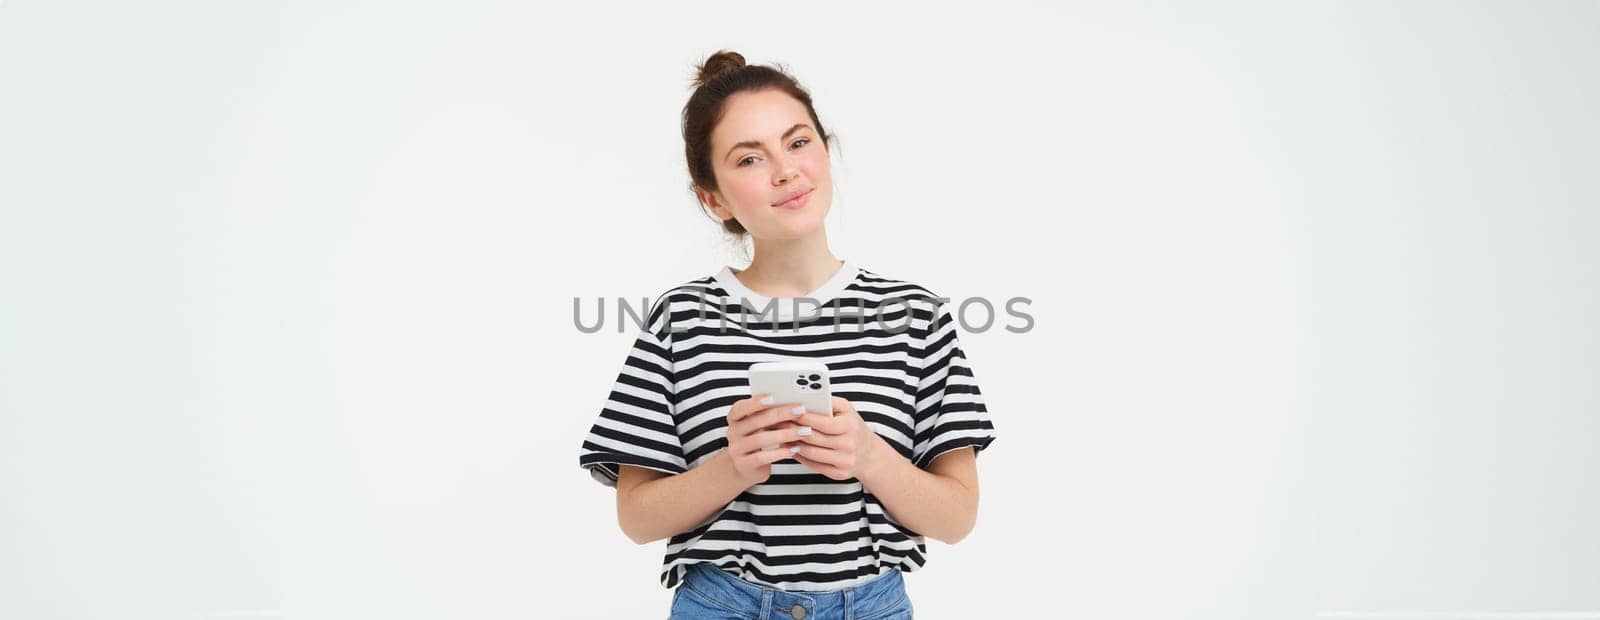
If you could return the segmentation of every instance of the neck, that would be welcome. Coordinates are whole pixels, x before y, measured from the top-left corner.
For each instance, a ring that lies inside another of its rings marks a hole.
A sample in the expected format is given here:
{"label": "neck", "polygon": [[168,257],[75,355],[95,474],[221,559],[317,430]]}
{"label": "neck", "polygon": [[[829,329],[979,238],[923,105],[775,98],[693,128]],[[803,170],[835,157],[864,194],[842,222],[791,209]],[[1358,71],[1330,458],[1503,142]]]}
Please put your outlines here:
{"label": "neck", "polygon": [[766,297],[797,297],[813,291],[837,273],[843,263],[828,249],[825,229],[819,227],[816,233],[798,239],[770,240],[754,239],[754,258],[749,267],[736,273],[742,283],[751,290]]}

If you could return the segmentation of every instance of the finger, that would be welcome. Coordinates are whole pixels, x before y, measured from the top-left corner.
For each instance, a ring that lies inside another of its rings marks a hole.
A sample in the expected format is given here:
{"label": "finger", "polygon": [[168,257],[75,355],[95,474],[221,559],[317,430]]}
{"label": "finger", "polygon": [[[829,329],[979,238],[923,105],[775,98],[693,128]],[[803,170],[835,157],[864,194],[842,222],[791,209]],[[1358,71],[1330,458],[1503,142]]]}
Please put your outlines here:
{"label": "finger", "polygon": [[843,435],[832,435],[814,431],[805,435],[800,435],[796,432],[796,443],[800,443],[812,446],[827,448],[838,449],[844,447],[851,438]]}
{"label": "finger", "polygon": [[768,421],[770,419],[780,419],[792,423],[790,419],[772,417],[770,408],[759,413],[751,415],[736,423],[730,424],[726,432],[726,439],[730,447],[737,443],[741,448],[740,453],[747,454],[758,449],[778,443],[773,441],[761,441],[758,435],[764,431],[774,430],[775,424]]}
{"label": "finger", "polygon": [[758,463],[765,464],[771,463],[795,456],[794,451],[789,447],[785,446],[781,446],[777,448],[759,450],[752,455]]}
{"label": "finger", "polygon": [[797,416],[791,412],[798,405],[790,404],[782,404],[769,407],[747,418],[747,425],[744,432],[749,433],[761,429],[766,428],[785,421],[791,421]]}
{"label": "finger", "polygon": [[786,420],[770,426],[761,430],[782,430],[792,428],[796,428],[802,425],[793,420]]}
{"label": "finger", "polygon": [[803,425],[809,426],[821,433],[833,435],[844,434],[850,430],[850,425],[845,419],[817,413],[807,412],[797,417],[795,421]]}
{"label": "finger", "polygon": [[816,472],[832,477],[838,477],[842,476],[843,472],[840,468],[824,463],[812,460],[800,454],[795,454],[792,458]]}
{"label": "finger", "polygon": [[737,459],[742,459],[758,453],[763,449],[773,444],[762,444],[750,441],[750,437],[735,437],[730,435],[727,439],[726,450]]}
{"label": "finger", "polygon": [[730,410],[729,417],[729,423],[739,421],[752,416],[761,415],[774,408],[793,407],[799,403],[783,403],[777,402],[767,403],[763,401],[768,399],[769,395],[765,394],[757,394],[751,397],[737,401]]}
{"label": "finger", "polygon": [[[773,446],[776,442],[754,437],[765,431],[781,430],[800,427],[794,420],[790,414],[779,414],[784,416],[777,422],[767,424],[761,415],[752,415],[742,422],[728,429],[728,444],[737,443],[749,451],[758,447]],[[785,441],[792,441],[792,435]]]}
{"label": "finger", "polygon": [[841,468],[851,460],[845,454],[835,449],[806,444],[800,446],[801,450],[795,454],[796,458],[804,457],[810,460]]}
{"label": "finger", "polygon": [[766,408],[760,401],[769,394],[761,393],[735,402],[730,409],[728,418],[730,423],[741,420],[752,414],[757,413]]}
{"label": "finger", "polygon": [[844,412],[855,412],[855,409],[852,403],[843,397],[837,396],[831,396],[830,401],[831,399],[832,408],[835,413]]}
{"label": "finger", "polygon": [[779,430],[772,430],[756,433],[751,436],[751,440],[758,445],[764,446],[793,442],[807,438],[800,435],[803,427],[797,426],[794,428]]}

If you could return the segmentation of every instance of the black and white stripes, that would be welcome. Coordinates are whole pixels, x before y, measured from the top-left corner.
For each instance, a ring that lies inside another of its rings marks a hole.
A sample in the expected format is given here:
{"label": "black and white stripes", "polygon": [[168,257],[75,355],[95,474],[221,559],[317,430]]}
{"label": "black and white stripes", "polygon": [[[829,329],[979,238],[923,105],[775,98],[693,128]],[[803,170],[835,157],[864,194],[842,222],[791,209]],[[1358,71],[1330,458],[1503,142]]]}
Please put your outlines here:
{"label": "black and white stripes", "polygon": [[[824,362],[831,369],[833,394],[851,401],[869,426],[916,466],[926,468],[937,456],[969,445],[984,450],[996,436],[972,371],[962,350],[948,305],[921,286],[882,277],[846,262],[829,282],[807,297],[817,302],[793,307],[788,299],[769,300],[745,289],[729,269],[676,287],[660,296],[651,308],[605,404],[582,445],[578,463],[601,483],[615,487],[619,465],[632,465],[672,473],[686,472],[726,447],[726,417],[733,402],[750,396],[745,371],[751,363],[801,358]],[[832,480],[791,459],[776,462],[768,481],[751,487],[700,526],[670,538],[660,577],[664,587],[676,587],[689,563],[706,562],[751,581],[785,589],[824,590],[854,585],[890,570],[914,571],[926,563],[923,537],[891,520],[877,501],[856,479]]]}

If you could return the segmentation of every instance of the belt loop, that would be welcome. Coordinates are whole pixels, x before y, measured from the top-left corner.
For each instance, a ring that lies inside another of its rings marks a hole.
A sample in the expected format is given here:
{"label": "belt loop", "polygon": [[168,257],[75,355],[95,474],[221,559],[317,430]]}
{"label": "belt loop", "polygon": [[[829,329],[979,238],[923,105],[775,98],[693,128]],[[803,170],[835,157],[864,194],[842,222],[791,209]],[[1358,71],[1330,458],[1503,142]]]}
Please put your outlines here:
{"label": "belt loop", "polygon": [[762,587],[763,593],[761,605],[758,615],[758,620],[769,620],[772,609],[774,594],[772,588]]}
{"label": "belt loop", "polygon": [[843,591],[843,598],[844,616],[843,620],[854,620],[855,616],[855,612],[853,600],[854,587],[845,587]]}

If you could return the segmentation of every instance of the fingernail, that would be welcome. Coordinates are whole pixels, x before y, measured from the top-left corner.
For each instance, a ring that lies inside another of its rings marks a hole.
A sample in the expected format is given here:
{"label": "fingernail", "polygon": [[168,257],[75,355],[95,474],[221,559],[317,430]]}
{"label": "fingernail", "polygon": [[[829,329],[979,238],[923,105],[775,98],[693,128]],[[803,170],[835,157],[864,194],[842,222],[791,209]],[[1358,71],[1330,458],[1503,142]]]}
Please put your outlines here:
{"label": "fingernail", "polygon": [[800,427],[797,431],[797,436],[807,436],[812,435],[813,432],[811,427]]}
{"label": "fingernail", "polygon": [[802,404],[801,406],[797,406],[792,409],[791,412],[794,415],[799,415],[805,412],[805,408]]}
{"label": "fingernail", "polygon": [[790,448],[791,453],[797,453],[801,450],[801,446],[794,446]]}
{"label": "fingernail", "polygon": [[769,395],[762,398],[759,403],[763,405],[771,405],[775,403],[775,399],[774,396]]}

